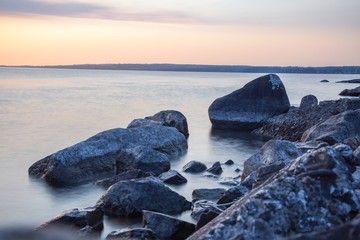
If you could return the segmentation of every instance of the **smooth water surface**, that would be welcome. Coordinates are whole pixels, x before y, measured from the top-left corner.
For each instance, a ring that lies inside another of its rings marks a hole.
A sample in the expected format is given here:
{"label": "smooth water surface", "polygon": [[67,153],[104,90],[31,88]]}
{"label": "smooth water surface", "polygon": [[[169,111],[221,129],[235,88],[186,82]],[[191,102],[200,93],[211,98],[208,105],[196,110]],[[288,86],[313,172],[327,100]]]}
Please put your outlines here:
{"label": "smooth water surface", "polygon": [[[203,161],[209,168],[216,160],[223,163],[230,158],[237,163],[233,166],[223,166],[224,172],[217,180],[204,174],[197,175],[182,173],[188,180],[187,184],[173,188],[191,201],[192,190],[198,188],[229,187],[220,184],[218,180],[225,181],[238,175],[234,170],[242,167],[243,162],[260,148],[265,140],[257,138],[248,133],[228,131],[211,131],[211,125],[208,119],[207,110],[212,101],[241,87],[262,74],[226,73],[153,72],[137,71],[79,70],[9,68],[0,68],[0,226],[28,225],[35,227],[67,209],[93,206],[105,191],[90,184],[72,188],[56,189],[49,187],[42,181],[29,178],[27,172],[30,165],[47,155],[83,140],[101,131],[113,128],[125,127],[134,119],[152,115],[161,110],[173,109],[181,112],[187,117],[190,132],[188,153],[172,162],[172,168],[181,172],[181,167],[191,160]],[[345,88],[352,88],[358,85],[333,83],[337,80],[360,78],[355,75],[322,75],[280,74],[292,104],[299,105],[302,97],[308,94],[314,94],[321,100],[339,99],[338,93]],[[131,220],[107,220],[104,234],[119,225],[133,224]],[[182,214],[181,218],[191,221],[188,214]],[[323,79],[328,79],[331,83],[319,83]]]}

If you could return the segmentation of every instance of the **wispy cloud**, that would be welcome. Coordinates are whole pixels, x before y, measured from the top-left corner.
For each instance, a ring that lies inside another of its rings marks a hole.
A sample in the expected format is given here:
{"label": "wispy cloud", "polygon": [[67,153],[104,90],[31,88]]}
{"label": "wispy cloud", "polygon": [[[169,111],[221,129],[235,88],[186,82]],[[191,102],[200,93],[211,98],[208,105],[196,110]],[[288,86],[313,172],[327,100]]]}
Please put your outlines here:
{"label": "wispy cloud", "polygon": [[145,10],[130,10],[125,8],[123,9],[118,7],[116,8],[109,6],[91,3],[71,2],[62,3],[56,2],[47,2],[36,0],[0,0],[0,15],[16,15],[29,14],[66,17],[81,18],[93,18],[113,20],[124,21],[135,21],[158,22],[169,22],[173,23],[180,22],[199,22],[200,20],[196,17],[181,11],[171,10],[161,10],[151,9],[147,11]]}

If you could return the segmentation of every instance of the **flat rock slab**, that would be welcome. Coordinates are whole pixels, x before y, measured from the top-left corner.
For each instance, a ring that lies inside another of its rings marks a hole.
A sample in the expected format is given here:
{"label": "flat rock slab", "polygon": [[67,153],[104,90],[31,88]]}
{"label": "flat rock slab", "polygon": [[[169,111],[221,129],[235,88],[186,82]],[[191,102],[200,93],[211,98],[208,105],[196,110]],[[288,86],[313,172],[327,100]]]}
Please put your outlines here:
{"label": "flat rock slab", "polygon": [[33,164],[29,169],[29,175],[44,178],[48,183],[58,186],[65,186],[78,184],[102,179],[110,177],[133,168],[142,170],[157,175],[170,169],[170,164],[169,160],[184,153],[187,149],[187,142],[185,136],[179,132],[176,128],[159,125],[152,125],[130,128],[126,129],[120,128],[109,130],[99,133],[89,139],[57,152]]}
{"label": "flat rock slab", "polygon": [[156,211],[157,212],[167,214],[179,214],[191,208],[191,203],[181,196],[169,188],[161,181],[155,177],[149,177],[147,178],[130,180],[126,181],[121,181],[111,186],[98,202],[97,205],[103,210],[106,215],[115,217],[118,216],[133,217],[141,215],[142,210]]}

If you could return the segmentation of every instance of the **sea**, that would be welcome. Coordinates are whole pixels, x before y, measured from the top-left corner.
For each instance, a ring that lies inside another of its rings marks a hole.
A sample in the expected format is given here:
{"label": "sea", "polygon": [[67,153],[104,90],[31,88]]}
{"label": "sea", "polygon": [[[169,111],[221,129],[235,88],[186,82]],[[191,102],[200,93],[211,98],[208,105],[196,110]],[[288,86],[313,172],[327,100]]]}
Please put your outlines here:
{"label": "sea", "polygon": [[[57,151],[84,140],[99,132],[114,128],[125,128],[134,119],[150,116],[162,110],[178,110],[186,116],[188,122],[190,135],[188,142],[189,147],[187,153],[171,162],[171,167],[186,177],[189,182],[180,186],[168,186],[191,201],[192,190],[200,188],[229,188],[241,173],[244,161],[259,150],[262,145],[268,140],[250,133],[234,131],[214,131],[208,118],[208,108],[215,99],[241,88],[250,81],[267,73],[227,73],[102,70],[90,70],[35,68],[12,68],[0,67],[0,227],[4,228],[17,226],[36,227],[66,210],[93,206],[106,190],[90,184],[66,188],[52,188],[40,179],[29,178],[28,169],[33,163]],[[339,94],[343,89],[356,87],[356,84],[336,83],[336,81],[360,78],[360,75],[318,74],[278,74],[283,82],[292,105],[299,106],[302,97],[309,94],[315,95],[320,101],[340,99]],[[191,160],[201,161],[209,167],[217,161],[223,163],[230,159],[236,163],[232,166],[222,165],[224,172],[217,178],[208,173],[196,174],[188,174],[181,171],[182,167]],[[141,225],[138,219],[106,219],[103,238],[112,230]],[[192,222],[190,211],[176,217]],[[322,79],[328,79],[329,83],[321,83]]]}

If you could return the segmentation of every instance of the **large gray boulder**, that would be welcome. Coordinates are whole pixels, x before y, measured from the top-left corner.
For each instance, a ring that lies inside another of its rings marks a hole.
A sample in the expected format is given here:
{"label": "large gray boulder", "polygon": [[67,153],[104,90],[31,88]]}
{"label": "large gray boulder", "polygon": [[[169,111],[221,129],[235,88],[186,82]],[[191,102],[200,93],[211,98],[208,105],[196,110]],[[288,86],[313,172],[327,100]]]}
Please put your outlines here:
{"label": "large gray boulder", "polygon": [[360,210],[360,202],[359,197],[352,185],[351,172],[348,165],[340,153],[330,146],[316,150],[310,151],[299,157],[275,175],[243,197],[213,220],[189,237],[189,240],[197,240],[210,239],[214,240],[227,239],[287,239],[293,234],[324,230],[351,220]]}
{"label": "large gray boulder", "polygon": [[321,140],[331,144],[339,143],[343,141],[352,137],[360,137],[360,110],[356,110],[352,111],[351,110],[339,114],[332,117],[320,124],[314,126],[307,130],[302,136],[301,141]]}
{"label": "large gray boulder", "polygon": [[289,100],[284,85],[278,76],[274,74],[270,74],[258,78],[248,83],[242,88],[215,100],[208,109],[209,118],[214,128],[252,130],[261,126],[268,118],[287,112],[290,107]]}
{"label": "large gray boulder", "polygon": [[157,175],[170,169],[170,160],[173,158],[183,154],[187,149],[187,142],[185,136],[176,129],[177,128],[153,124],[154,125],[141,126],[124,129],[120,128],[104,131],[84,141],[59,151],[33,164],[29,169],[29,175],[44,178],[48,183],[58,186],[65,186],[103,179],[129,170],[133,168],[152,173]]}
{"label": "large gray boulder", "polygon": [[162,181],[155,177],[148,177],[148,178],[128,180],[126,181],[121,181],[111,186],[103,196],[99,200],[96,205],[102,209],[107,216],[127,216],[132,217],[141,215],[142,210],[156,211],[157,212],[167,214],[179,214],[191,208],[191,203],[181,196],[166,186]]}

